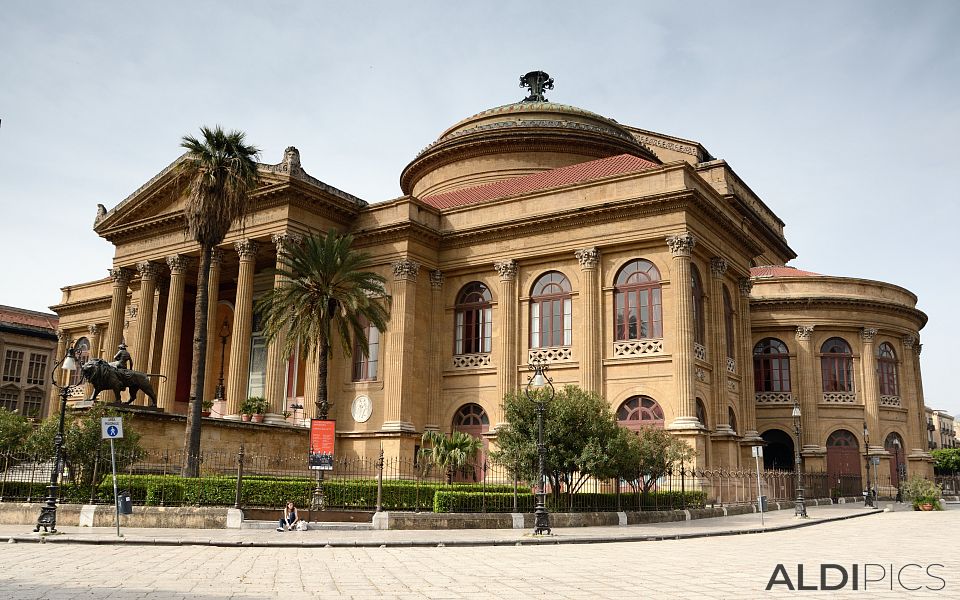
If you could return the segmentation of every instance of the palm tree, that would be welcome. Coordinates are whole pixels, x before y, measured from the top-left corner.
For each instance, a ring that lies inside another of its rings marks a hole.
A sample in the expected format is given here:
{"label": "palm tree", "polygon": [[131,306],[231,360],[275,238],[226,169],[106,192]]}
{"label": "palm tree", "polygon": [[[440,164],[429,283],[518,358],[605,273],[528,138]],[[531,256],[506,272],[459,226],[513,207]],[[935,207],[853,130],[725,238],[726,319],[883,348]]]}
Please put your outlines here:
{"label": "palm tree", "polygon": [[188,234],[200,244],[201,252],[197,283],[190,397],[184,447],[185,452],[182,475],[186,477],[198,477],[202,402],[202,393],[204,388],[207,335],[208,280],[212,249],[222,242],[233,223],[248,213],[250,202],[249,197],[258,184],[257,161],[260,149],[245,143],[245,133],[238,131],[225,132],[219,125],[213,128],[203,126],[201,130],[202,140],[189,135],[182,137],[181,147],[187,150],[178,174],[185,188],[186,204],[184,210]]}
{"label": "palm tree", "polygon": [[449,436],[437,431],[425,431],[422,437],[423,446],[420,451],[420,458],[430,464],[436,465],[447,477],[447,484],[452,483],[454,473],[464,467],[479,453],[483,446],[482,440],[464,432],[456,431]]}
{"label": "palm tree", "polygon": [[269,343],[283,337],[285,353],[300,350],[302,357],[316,351],[318,359],[318,373],[316,405],[318,418],[327,419],[329,407],[328,384],[328,363],[335,331],[346,356],[352,356],[355,342],[363,355],[368,357],[369,349],[366,328],[368,323],[383,333],[389,320],[389,297],[385,294],[385,277],[367,270],[370,256],[352,249],[353,237],[348,234],[339,234],[332,230],[325,234],[307,236],[302,245],[294,245],[280,256],[278,272],[285,284],[272,289],[257,302],[257,309],[261,317],[263,331]]}

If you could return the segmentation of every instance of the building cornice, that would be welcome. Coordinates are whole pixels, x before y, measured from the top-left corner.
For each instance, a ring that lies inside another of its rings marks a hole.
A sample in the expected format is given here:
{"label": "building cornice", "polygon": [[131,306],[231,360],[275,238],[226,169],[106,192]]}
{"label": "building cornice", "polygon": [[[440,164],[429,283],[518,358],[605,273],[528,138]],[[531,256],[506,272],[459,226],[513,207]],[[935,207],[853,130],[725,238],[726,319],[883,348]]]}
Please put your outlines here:
{"label": "building cornice", "polygon": [[760,299],[750,298],[750,304],[751,310],[802,307],[808,309],[818,306],[827,307],[846,307],[856,309],[866,309],[883,311],[889,313],[908,317],[918,323],[917,330],[922,329],[925,325],[928,319],[927,315],[918,309],[900,304],[876,300],[823,296],[804,296],[806,297],[782,298],[764,298]]}

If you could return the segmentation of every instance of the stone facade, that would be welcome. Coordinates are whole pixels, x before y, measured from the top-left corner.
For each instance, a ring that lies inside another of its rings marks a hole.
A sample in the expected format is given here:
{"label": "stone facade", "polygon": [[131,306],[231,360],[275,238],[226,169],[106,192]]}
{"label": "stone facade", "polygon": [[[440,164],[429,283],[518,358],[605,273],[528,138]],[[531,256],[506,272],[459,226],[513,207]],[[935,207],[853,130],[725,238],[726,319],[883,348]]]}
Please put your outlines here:
{"label": "stone facade", "polygon": [[62,331],[58,330],[58,318],[54,315],[0,305],[0,357],[3,361],[0,373],[0,408],[38,419],[50,414],[52,405],[49,401],[52,391],[50,373],[58,358],[63,356],[67,342]]}
{"label": "stone facade", "polygon": [[[400,177],[404,196],[371,204],[307,175],[295,148],[288,148],[281,163],[261,166],[262,185],[253,197],[253,212],[227,235],[211,270],[206,398],[213,398],[219,372],[224,372],[225,398],[214,406],[214,415],[236,420],[240,402],[249,395],[266,395],[272,406],[267,422],[296,425],[315,415],[316,357],[286,356],[262,343],[252,308],[255,298],[281,282],[271,272],[286,240],[332,229],[353,232],[358,247],[372,256],[372,269],[386,277],[393,307],[389,329],[379,335],[376,368],[357,378],[354,359],[335,351],[330,364],[331,418],[336,419],[339,448],[346,454],[412,456],[423,431],[460,429],[495,440],[503,395],[524,385],[528,362],[546,360],[555,385],[577,384],[602,394],[624,420],[666,427],[696,447],[700,466],[737,467],[749,463],[750,448],[775,429],[792,436],[789,417],[795,398],[803,408],[803,452],[812,467],[826,466],[827,438],[840,427],[859,437],[863,420],[876,432],[869,453],[884,454],[882,439],[896,431],[908,453],[911,469],[929,470],[929,456],[920,431],[923,404],[917,339],[926,319],[910,292],[886,283],[804,274],[783,266],[795,257],[784,236],[784,224],[723,160],[714,159],[700,143],[630,127],[576,107],[533,100],[486,110],[451,127],[409,164]],[[54,308],[73,339],[95,325],[100,335],[94,353],[113,354],[118,340],[135,341],[134,361],[147,371],[166,375],[160,403],[166,413],[186,412],[198,246],[184,239],[182,205],[172,185],[179,158],[97,221],[94,231],[116,248],[110,278],[64,288],[63,301]],[[782,391],[765,392],[754,376],[756,344],[767,338],[780,339],[786,348],[790,385]],[[819,346],[835,336],[852,346],[852,392],[823,390]],[[896,402],[874,378],[879,345],[895,346]],[[373,413],[357,417],[351,406],[369,402]]]}

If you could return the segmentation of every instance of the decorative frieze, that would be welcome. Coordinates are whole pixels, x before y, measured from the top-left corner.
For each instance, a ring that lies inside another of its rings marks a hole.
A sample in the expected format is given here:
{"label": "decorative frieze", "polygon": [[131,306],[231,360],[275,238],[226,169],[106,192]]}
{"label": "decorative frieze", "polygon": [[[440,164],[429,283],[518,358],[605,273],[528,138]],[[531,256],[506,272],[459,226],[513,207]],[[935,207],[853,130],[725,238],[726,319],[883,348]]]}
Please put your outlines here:
{"label": "decorative frieze", "polygon": [[667,237],[666,241],[669,247],[671,254],[675,257],[691,257],[692,251],[696,244],[696,240],[692,234],[686,232],[678,235]]}
{"label": "decorative frieze", "polygon": [[856,392],[825,392],[823,395],[823,402],[828,403],[856,403]]}
{"label": "decorative frieze", "polygon": [[728,269],[728,262],[723,257],[712,257],[710,263],[710,268],[712,276],[719,279],[724,277]]}
{"label": "decorative frieze", "polygon": [[234,246],[241,260],[254,260],[256,257],[259,250],[259,243],[251,239],[245,239],[235,242]]}
{"label": "decorative frieze", "polygon": [[793,399],[791,392],[757,392],[755,395],[755,402],[759,404],[793,404]]}
{"label": "decorative frieze", "polygon": [[879,403],[881,406],[896,407],[901,407],[901,399],[899,396],[885,395],[879,395]]}
{"label": "decorative frieze", "polygon": [[506,281],[515,279],[517,274],[517,264],[515,260],[510,259],[505,261],[495,262],[494,264],[494,268],[500,276],[500,279]]}
{"label": "decorative frieze", "polygon": [[727,381],[727,387],[730,392],[734,392],[735,393],[737,392],[739,387],[737,381],[729,379]]}
{"label": "decorative frieze", "polygon": [[663,353],[663,339],[641,339],[639,340],[627,340],[614,342],[613,351],[613,358],[623,358],[659,354]]}
{"label": "decorative frieze", "polygon": [[708,383],[708,378],[706,372],[700,367],[695,367],[695,378],[699,381],[703,383]]}
{"label": "decorative frieze", "polygon": [[799,341],[807,341],[811,339],[815,326],[811,325],[801,325],[796,328],[796,339]]}
{"label": "decorative frieze", "polygon": [[453,358],[453,369],[466,369],[473,368],[488,367],[492,365],[491,354],[489,353],[480,353],[474,354],[455,355]]}
{"label": "decorative frieze", "polygon": [[599,251],[597,247],[593,247],[576,250],[574,254],[583,270],[594,269],[598,266],[600,257]]}
{"label": "decorative frieze", "polygon": [[533,348],[528,350],[528,364],[539,362],[550,363],[572,361],[573,359],[571,347],[550,347],[548,348]]}
{"label": "decorative frieze", "polygon": [[177,254],[175,255],[168,256],[166,260],[169,268],[172,274],[180,275],[186,272],[192,262],[190,258],[186,256]]}
{"label": "decorative frieze", "polygon": [[442,271],[438,270],[434,270],[430,272],[430,284],[433,289],[438,290],[442,288],[444,280],[444,275]]}
{"label": "decorative frieze", "polygon": [[395,281],[408,281],[415,282],[418,276],[420,264],[415,261],[408,259],[402,259],[392,264]]}

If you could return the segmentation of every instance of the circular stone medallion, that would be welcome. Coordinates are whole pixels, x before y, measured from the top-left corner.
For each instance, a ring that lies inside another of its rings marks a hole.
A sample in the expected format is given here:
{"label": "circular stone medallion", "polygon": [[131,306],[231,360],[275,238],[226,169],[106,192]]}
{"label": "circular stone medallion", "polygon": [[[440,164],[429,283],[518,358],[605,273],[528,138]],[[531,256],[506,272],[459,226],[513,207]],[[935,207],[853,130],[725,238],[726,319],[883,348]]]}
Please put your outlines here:
{"label": "circular stone medallion", "polygon": [[372,401],[365,395],[361,395],[356,397],[352,403],[351,410],[352,416],[356,422],[361,423],[366,422],[370,417],[372,413]]}

